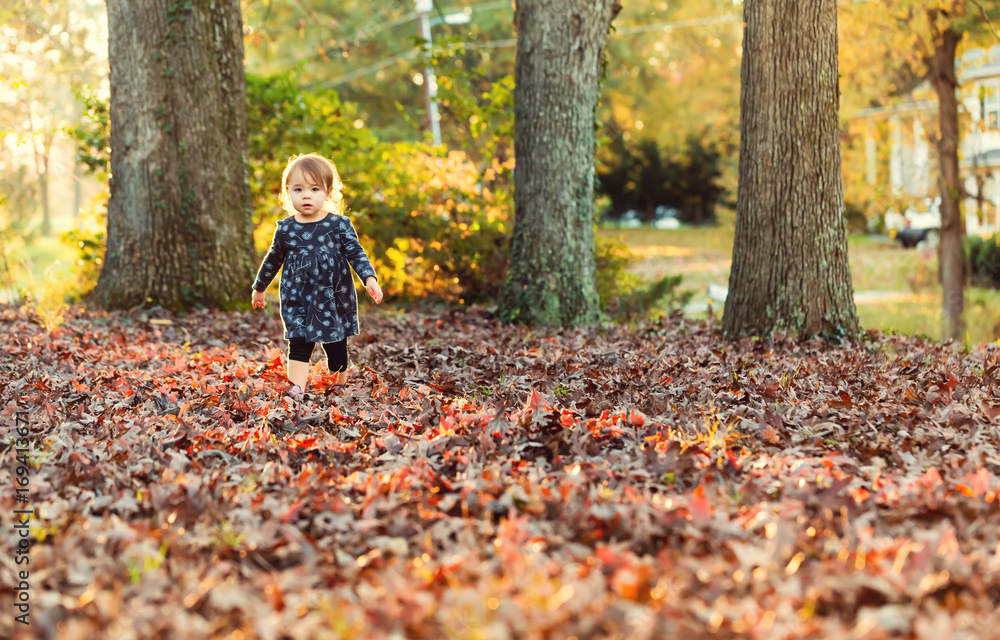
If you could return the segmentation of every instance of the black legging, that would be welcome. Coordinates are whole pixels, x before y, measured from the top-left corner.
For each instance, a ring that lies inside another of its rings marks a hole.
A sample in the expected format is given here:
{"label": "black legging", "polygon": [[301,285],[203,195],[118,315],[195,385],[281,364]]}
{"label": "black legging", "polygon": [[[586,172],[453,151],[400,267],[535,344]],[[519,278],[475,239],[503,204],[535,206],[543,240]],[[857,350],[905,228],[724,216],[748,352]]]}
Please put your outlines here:
{"label": "black legging", "polygon": [[[346,371],[348,366],[348,353],[347,338],[338,342],[322,343],[326,354],[328,367],[331,372],[339,372]],[[288,345],[288,359],[292,361],[304,362],[308,363],[315,347],[315,342],[308,342],[303,338],[290,338]]]}

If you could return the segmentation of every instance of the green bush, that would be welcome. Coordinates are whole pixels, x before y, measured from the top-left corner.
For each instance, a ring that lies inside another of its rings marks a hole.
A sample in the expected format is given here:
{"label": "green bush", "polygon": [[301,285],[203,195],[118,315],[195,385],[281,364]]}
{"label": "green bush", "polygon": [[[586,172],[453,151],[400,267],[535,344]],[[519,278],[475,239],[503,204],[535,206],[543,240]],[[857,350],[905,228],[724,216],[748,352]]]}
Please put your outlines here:
{"label": "green bush", "polygon": [[110,156],[110,122],[108,102],[100,98],[88,88],[77,92],[77,97],[83,104],[84,109],[83,118],[73,127],[66,128],[66,133],[75,140],[77,164],[86,167],[88,173],[103,181],[107,179]]}
{"label": "green bush", "polygon": [[628,270],[637,259],[624,242],[610,237],[597,236],[595,246],[596,285],[603,311],[607,316],[619,319],[639,316],[643,317],[658,312],[668,313],[687,304],[693,296],[693,292],[677,292],[683,278],[681,275],[669,275],[650,283]]}
{"label": "green bush", "polygon": [[868,232],[868,222],[865,205],[851,202],[845,202],[845,216],[848,234],[863,234]]}
{"label": "green bush", "polygon": [[964,247],[966,258],[966,263],[971,271],[971,280],[974,285],[987,288],[1000,288],[1000,233],[989,237],[984,237],[973,235],[964,237]]}

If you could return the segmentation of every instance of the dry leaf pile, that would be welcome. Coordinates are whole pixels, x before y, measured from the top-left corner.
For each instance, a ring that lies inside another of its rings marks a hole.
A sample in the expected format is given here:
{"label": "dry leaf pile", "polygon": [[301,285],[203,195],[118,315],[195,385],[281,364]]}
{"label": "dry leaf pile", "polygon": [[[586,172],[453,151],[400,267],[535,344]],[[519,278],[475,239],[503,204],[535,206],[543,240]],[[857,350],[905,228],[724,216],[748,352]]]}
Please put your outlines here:
{"label": "dry leaf pile", "polygon": [[[724,343],[711,325],[674,318],[638,326],[552,332],[501,326],[483,310],[368,316],[351,348],[357,366],[346,389],[334,389],[324,364],[314,365],[312,395],[302,412],[287,399],[278,319],[268,314],[96,314],[77,309],[51,334],[18,309],[0,308],[0,420],[5,438],[0,446],[0,636],[59,638],[619,638],[633,640],[656,638],[1000,638],[1000,534],[997,376],[1000,348],[967,351],[910,338],[874,334],[845,348],[800,341]],[[33,545],[30,554],[31,633],[14,623],[14,525],[15,411],[29,411]]]}

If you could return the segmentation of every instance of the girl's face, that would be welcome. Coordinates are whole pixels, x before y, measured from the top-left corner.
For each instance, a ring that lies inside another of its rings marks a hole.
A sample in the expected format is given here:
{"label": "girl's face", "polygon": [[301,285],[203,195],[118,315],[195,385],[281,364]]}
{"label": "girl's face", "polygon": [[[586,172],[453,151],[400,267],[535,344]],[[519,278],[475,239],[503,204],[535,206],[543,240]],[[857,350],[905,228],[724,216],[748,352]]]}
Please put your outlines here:
{"label": "girl's face", "polygon": [[315,215],[323,210],[323,206],[329,194],[322,184],[318,184],[314,182],[300,170],[293,170],[288,177],[287,190],[294,209],[299,213],[305,216]]}

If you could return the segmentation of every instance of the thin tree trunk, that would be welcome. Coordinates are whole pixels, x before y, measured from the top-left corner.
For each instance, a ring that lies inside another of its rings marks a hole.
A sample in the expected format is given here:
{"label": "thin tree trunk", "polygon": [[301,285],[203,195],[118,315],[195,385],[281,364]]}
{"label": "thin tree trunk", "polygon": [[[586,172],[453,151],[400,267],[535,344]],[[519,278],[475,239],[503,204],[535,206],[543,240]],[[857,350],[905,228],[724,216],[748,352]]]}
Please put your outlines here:
{"label": "thin tree trunk", "polygon": [[46,237],[52,236],[51,207],[51,203],[49,191],[49,172],[51,151],[54,135],[50,133],[43,135],[43,143],[44,147],[41,159],[41,172],[39,176],[40,192],[42,208],[42,217],[41,234]]}
{"label": "thin tree trunk", "polygon": [[745,26],[742,67],[741,140],[736,228],[730,284],[723,320],[723,331],[727,338],[778,333],[804,335],[857,333],[858,325],[849,270],[840,159],[836,0],[745,0],[744,11]]}
{"label": "thin tree trunk", "polygon": [[103,268],[91,301],[105,307],[118,308],[158,304],[171,308],[210,307],[232,308],[248,298],[253,277],[252,223],[246,158],[248,151],[245,78],[243,68],[242,22],[239,0],[148,0],[138,3],[127,0],[107,0],[111,77],[111,171],[107,247]]}
{"label": "thin tree trunk", "polygon": [[51,236],[51,218],[48,179],[49,158],[52,139],[52,134],[42,134],[42,147],[40,151],[37,144],[33,145],[36,172],[39,188],[39,196],[42,212],[42,219],[40,227],[41,236],[47,237]]}
{"label": "thin tree trunk", "polygon": [[965,35],[950,28],[937,30],[936,9],[929,12],[934,48],[933,54],[926,60],[930,80],[938,99],[939,134],[935,140],[940,169],[941,220],[940,241],[938,252],[942,290],[942,337],[960,339],[964,337],[964,261],[962,244],[965,231],[960,206],[962,195],[965,191],[959,168],[958,148],[959,130],[958,101],[956,91],[959,85],[955,68],[957,46]]}
{"label": "thin tree trunk", "polygon": [[74,228],[81,229],[82,217],[81,213],[82,203],[82,187],[81,183],[83,176],[80,165],[74,162],[73,173],[73,204]]}
{"label": "thin tree trunk", "polygon": [[500,299],[500,316],[505,320],[548,326],[568,326],[590,324],[599,318],[599,302],[595,286],[593,215],[595,123],[602,57],[610,24],[620,8],[617,0],[519,0],[516,5],[517,43],[514,104],[515,120],[515,212],[510,268]]}

